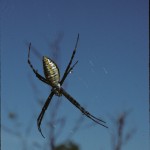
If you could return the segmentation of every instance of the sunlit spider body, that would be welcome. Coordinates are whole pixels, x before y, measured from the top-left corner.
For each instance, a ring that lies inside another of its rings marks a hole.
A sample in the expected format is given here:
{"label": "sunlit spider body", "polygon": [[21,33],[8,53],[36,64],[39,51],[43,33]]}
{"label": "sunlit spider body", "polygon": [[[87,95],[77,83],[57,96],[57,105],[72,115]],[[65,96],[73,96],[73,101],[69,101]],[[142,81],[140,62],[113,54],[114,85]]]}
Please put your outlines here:
{"label": "sunlit spider body", "polygon": [[61,96],[62,94],[57,90],[55,90],[56,85],[58,87],[60,87],[60,82],[59,84],[60,80],[60,74],[59,69],[55,62],[47,57],[45,56],[43,56],[43,68],[45,76],[45,77],[49,83],[53,88],[54,89],[52,89],[57,96]]}
{"label": "sunlit spider body", "polygon": [[31,42],[29,46],[28,59],[28,63],[34,73],[38,79],[45,83],[46,84],[51,86],[52,88],[51,92],[48,97],[41,111],[41,112],[38,117],[37,121],[37,125],[40,132],[43,137],[44,137],[41,130],[41,123],[46,110],[48,107],[50,103],[53,96],[55,95],[59,96],[63,95],[64,96],[75,106],[85,115],[92,120],[98,124],[106,128],[108,128],[105,124],[106,122],[101,119],[98,118],[94,116],[83,108],[73,97],[62,88],[62,85],[69,73],[73,70],[74,66],[79,62],[77,60],[72,66],[72,62],[75,55],[78,42],[79,38],[79,33],[78,35],[75,47],[68,65],[66,68],[66,69],[61,80],[60,81],[60,76],[59,69],[54,61],[45,56],[43,58],[43,68],[45,76],[45,78],[36,71],[32,65],[30,61],[30,52]]}

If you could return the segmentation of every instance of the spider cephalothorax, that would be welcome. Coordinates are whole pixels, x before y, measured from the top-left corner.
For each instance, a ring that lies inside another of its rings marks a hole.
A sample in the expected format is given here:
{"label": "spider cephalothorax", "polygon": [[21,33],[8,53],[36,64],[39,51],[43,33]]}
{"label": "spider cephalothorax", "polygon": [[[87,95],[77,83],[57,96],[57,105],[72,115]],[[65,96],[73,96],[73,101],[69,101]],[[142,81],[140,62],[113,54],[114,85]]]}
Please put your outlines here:
{"label": "spider cephalothorax", "polygon": [[79,38],[79,33],[78,35],[74,51],[73,52],[71,58],[67,67],[61,80],[60,81],[60,76],[59,69],[54,61],[53,61],[49,58],[45,56],[43,58],[43,66],[45,77],[45,78],[42,76],[35,70],[30,61],[30,52],[31,42],[29,46],[28,59],[28,63],[31,68],[35,74],[37,78],[48,85],[50,85],[52,88],[51,92],[48,97],[37,120],[37,122],[38,128],[42,136],[44,137],[42,133],[41,128],[40,128],[43,117],[48,106],[54,94],[58,96],[64,95],[70,102],[74,105],[85,115],[92,120],[100,125],[104,126],[104,127],[108,128],[105,124],[106,122],[101,119],[98,118],[94,116],[84,109],[73,97],[64,90],[61,86],[70,72],[72,71],[74,67],[78,62],[77,60],[72,66],[72,62],[75,55],[78,42]]}

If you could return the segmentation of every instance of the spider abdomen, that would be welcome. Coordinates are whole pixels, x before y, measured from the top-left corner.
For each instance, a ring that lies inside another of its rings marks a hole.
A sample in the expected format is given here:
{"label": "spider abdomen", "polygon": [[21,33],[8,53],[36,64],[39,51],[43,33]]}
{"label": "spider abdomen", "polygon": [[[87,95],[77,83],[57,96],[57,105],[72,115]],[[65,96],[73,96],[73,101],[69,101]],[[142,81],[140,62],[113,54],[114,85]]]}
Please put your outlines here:
{"label": "spider abdomen", "polygon": [[52,87],[59,86],[60,76],[59,69],[56,64],[52,60],[45,56],[43,56],[43,66],[45,77],[48,81]]}

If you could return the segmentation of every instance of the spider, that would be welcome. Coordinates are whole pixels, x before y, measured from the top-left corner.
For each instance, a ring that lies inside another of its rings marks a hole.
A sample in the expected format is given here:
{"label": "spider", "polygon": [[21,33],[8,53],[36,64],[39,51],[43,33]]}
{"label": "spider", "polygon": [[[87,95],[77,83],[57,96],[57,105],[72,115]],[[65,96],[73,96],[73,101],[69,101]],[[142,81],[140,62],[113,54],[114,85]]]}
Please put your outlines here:
{"label": "spider", "polygon": [[37,119],[37,123],[38,129],[42,136],[45,138],[43,134],[40,126],[45,113],[54,95],[59,96],[59,97],[63,95],[64,96],[75,106],[85,115],[92,120],[98,124],[106,128],[108,128],[105,124],[107,123],[101,119],[97,118],[83,108],[75,99],[62,88],[62,85],[68,75],[73,69],[78,62],[77,60],[72,66],[72,62],[75,55],[79,38],[79,34],[78,34],[74,50],[73,51],[72,55],[67,67],[61,80],[60,81],[60,76],[59,69],[55,62],[49,58],[45,56],[43,56],[43,68],[45,76],[45,78],[41,75],[39,74],[37,70],[36,71],[31,63],[30,58],[30,53],[31,43],[29,44],[28,55],[28,63],[30,67],[38,79],[45,83],[46,84],[51,86],[52,88],[52,89]]}

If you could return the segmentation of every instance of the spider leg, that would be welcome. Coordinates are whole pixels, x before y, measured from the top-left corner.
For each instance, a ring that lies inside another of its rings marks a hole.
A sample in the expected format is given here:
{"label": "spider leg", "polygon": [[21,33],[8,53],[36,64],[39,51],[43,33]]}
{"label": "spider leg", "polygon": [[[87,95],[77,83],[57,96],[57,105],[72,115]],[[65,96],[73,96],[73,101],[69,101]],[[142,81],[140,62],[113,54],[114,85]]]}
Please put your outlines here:
{"label": "spider leg", "polygon": [[[60,82],[60,85],[62,85],[67,76],[72,69],[70,70],[70,66],[71,66],[74,57],[76,52],[77,46],[79,40],[79,33],[77,37],[77,40],[75,45],[75,47],[68,65]],[[75,65],[72,67],[73,68]],[[76,64],[77,62],[75,64]],[[70,70],[70,71],[69,71]]]}
{"label": "spider leg", "polygon": [[45,138],[41,130],[41,126],[40,128],[42,120],[46,110],[49,105],[54,94],[54,92],[51,92],[46,101],[39,116],[38,115],[37,123],[38,129],[42,136]]}
{"label": "spider leg", "polygon": [[38,79],[45,83],[49,85],[48,81],[42,76],[39,74],[38,75],[37,69],[36,71],[30,61],[30,53],[31,43],[29,44],[28,57],[28,63],[31,68]]}
{"label": "spider leg", "polygon": [[78,62],[77,60],[75,64],[74,62],[74,65],[71,67],[70,68],[68,71],[68,73],[70,73]]}
{"label": "spider leg", "polygon": [[61,86],[60,91],[73,105],[74,105],[85,115],[92,120],[100,125],[104,126],[105,128],[109,128],[105,125],[103,124],[106,123],[106,122],[101,119],[97,118],[84,109],[70,94],[68,94]]}

